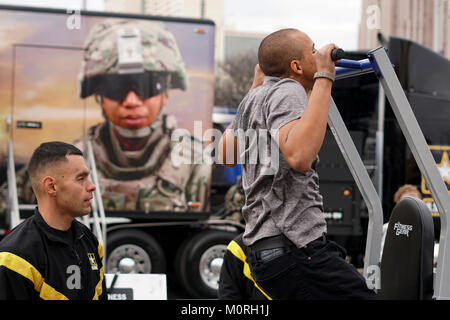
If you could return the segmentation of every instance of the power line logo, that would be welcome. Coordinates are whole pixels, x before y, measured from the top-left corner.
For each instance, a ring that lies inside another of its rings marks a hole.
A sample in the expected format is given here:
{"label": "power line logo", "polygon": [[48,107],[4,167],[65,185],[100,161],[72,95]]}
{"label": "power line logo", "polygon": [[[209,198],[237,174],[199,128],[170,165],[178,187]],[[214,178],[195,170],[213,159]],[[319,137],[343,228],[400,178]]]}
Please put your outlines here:
{"label": "power line logo", "polygon": [[98,266],[96,261],[94,253],[87,253],[91,267],[92,270],[98,270]]}
{"label": "power line logo", "polygon": [[[434,145],[429,146],[429,147],[434,158],[436,162],[437,167],[444,182],[449,189],[450,187],[450,146]],[[433,198],[432,198],[430,189],[429,189],[422,174],[421,179],[421,192],[423,195],[423,200],[430,210],[433,216],[439,216],[439,213]]]}

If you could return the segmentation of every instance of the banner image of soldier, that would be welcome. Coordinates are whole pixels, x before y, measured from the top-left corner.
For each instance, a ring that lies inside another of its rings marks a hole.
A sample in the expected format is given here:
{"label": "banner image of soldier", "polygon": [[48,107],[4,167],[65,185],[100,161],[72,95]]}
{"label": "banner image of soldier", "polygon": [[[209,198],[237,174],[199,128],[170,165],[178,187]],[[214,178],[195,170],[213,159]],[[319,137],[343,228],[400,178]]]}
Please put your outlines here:
{"label": "banner image of soldier", "polygon": [[[203,146],[202,142],[189,135],[179,141],[171,141],[171,135],[177,127],[177,120],[173,114],[163,112],[165,107],[170,103],[170,91],[175,89],[188,90],[188,80],[184,62],[173,34],[164,28],[164,24],[156,21],[105,19],[93,24],[83,44],[83,55],[79,76],[79,95],[83,100],[93,95],[102,110],[104,121],[91,127],[73,143],[85,153],[87,140],[92,143],[102,197],[105,210],[174,211],[208,211],[211,176],[211,164],[206,161],[199,163],[187,160],[171,162],[172,149],[181,142],[188,151],[181,154],[194,156],[197,152],[202,154]],[[35,198],[24,168],[16,173],[16,180],[19,203],[35,203]],[[6,192],[1,192],[0,200],[0,226],[3,222],[6,209]]]}
{"label": "banner image of soldier", "polygon": [[[80,95],[82,99],[94,94],[103,111],[105,122],[90,128],[87,134],[74,143],[84,150],[84,140],[92,141],[105,209],[117,210],[172,211],[204,211],[208,209],[208,195],[211,176],[211,164],[188,164],[193,161],[184,161],[180,164],[173,163],[170,152],[178,141],[171,141],[171,134],[176,128],[176,120],[173,115],[161,113],[170,100],[169,93],[171,89],[187,90],[188,83],[184,63],[173,35],[158,22],[148,21],[106,20],[94,25],[85,41],[84,54],[80,76]],[[188,139],[182,139],[191,150],[183,154],[202,153],[202,143],[190,143],[193,137]]]}

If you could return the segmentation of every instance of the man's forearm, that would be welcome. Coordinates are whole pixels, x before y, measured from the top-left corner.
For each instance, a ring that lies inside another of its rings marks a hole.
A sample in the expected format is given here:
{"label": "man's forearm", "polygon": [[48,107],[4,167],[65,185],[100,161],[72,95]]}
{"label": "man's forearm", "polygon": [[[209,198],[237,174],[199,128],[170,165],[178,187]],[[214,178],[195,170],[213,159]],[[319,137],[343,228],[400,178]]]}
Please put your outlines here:
{"label": "man's forearm", "polygon": [[297,170],[304,172],[308,171],[311,165],[321,148],[326,130],[329,107],[331,99],[331,93],[332,83],[329,79],[318,78],[315,82],[306,108],[301,118],[292,127],[286,139],[286,145],[289,152],[298,164]]}

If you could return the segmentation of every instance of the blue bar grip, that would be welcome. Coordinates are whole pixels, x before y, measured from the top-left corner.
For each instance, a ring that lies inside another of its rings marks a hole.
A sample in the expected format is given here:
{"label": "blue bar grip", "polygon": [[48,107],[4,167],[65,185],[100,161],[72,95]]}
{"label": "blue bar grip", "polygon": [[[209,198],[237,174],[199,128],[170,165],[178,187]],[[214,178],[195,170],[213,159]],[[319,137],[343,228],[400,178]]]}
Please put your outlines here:
{"label": "blue bar grip", "polygon": [[371,62],[367,59],[357,61],[344,59],[340,59],[336,65],[336,67],[350,68],[355,69],[362,69],[360,70],[371,68],[372,66]]}
{"label": "blue bar grip", "polygon": [[374,70],[372,64],[369,59],[360,60],[358,61],[343,59],[341,59],[336,65],[336,74],[337,78],[341,78],[347,76],[352,76],[370,72]]}

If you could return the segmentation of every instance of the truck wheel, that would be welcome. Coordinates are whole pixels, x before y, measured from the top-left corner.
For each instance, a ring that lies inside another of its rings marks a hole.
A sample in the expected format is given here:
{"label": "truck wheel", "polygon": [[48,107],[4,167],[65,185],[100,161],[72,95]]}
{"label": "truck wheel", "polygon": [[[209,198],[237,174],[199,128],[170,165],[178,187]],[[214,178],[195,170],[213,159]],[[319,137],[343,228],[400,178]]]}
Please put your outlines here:
{"label": "truck wheel", "polygon": [[108,236],[106,269],[106,273],[166,273],[166,262],[163,250],[155,239],[143,231],[135,229],[130,229],[113,232]]}
{"label": "truck wheel", "polygon": [[189,239],[179,248],[175,262],[175,269],[178,274],[178,278],[187,292],[196,298],[217,298],[217,294],[219,281],[220,271],[223,261],[223,257],[227,249],[228,243],[238,235],[235,233],[216,230],[208,230],[199,233]]}

